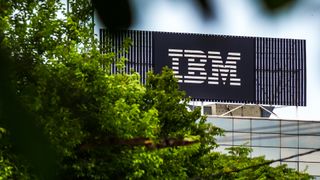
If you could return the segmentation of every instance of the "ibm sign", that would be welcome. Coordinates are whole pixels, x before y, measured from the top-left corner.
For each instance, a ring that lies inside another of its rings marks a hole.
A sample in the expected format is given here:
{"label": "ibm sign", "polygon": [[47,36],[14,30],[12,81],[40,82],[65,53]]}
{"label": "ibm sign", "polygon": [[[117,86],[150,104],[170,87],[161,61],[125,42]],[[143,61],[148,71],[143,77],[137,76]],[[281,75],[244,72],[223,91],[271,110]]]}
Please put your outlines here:
{"label": "ibm sign", "polygon": [[244,102],[255,102],[255,73],[254,49],[255,43],[254,38],[239,38],[241,37],[228,38],[224,36],[207,36],[195,34],[156,33],[153,36],[153,54],[154,58],[155,72],[160,72],[163,66],[168,66],[172,68],[176,78],[177,78],[181,88],[186,91],[187,95],[199,99],[213,99],[219,101]]}
{"label": "ibm sign", "polygon": [[[220,52],[214,51],[209,51],[207,56],[203,51],[194,50],[169,49],[169,56],[172,57],[172,67],[174,75],[177,78],[179,83],[201,84],[208,80],[207,84],[219,85],[219,79],[222,79],[223,85],[225,85],[228,77],[230,81],[230,86],[241,86],[241,79],[237,77],[237,60],[241,60],[241,53],[237,52],[229,52],[227,59],[224,64],[222,60]],[[187,57],[188,63],[188,75],[183,76],[179,72],[179,62],[182,57]],[[211,76],[207,77],[208,76],[207,71],[204,67],[208,61],[207,58],[211,58],[212,67],[211,71],[212,71]],[[200,63],[195,61],[195,58],[200,59]],[[201,74],[197,76],[195,75],[198,70]]]}
{"label": "ibm sign", "polygon": [[[142,80],[145,83],[147,71],[151,70],[159,74],[163,67],[167,66],[171,68],[182,90],[186,91],[187,95],[197,100],[242,103],[306,106],[306,55],[305,40],[272,38],[248,37],[214,35],[181,33],[156,32],[146,31],[121,31],[113,33],[100,29],[100,39],[102,46],[114,47],[113,51],[119,51],[121,43],[124,39],[129,38],[133,39],[133,45],[125,56],[129,59],[126,71],[129,72],[133,69],[141,74]],[[112,68],[116,72],[116,66]]]}

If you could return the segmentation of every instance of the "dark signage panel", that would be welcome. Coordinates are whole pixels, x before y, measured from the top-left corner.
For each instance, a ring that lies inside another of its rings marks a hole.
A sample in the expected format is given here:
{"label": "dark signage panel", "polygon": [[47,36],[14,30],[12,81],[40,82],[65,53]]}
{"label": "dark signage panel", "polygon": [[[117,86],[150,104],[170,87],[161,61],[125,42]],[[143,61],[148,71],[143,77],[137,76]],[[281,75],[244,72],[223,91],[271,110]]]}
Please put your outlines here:
{"label": "dark signage panel", "polygon": [[[116,32],[109,32],[104,29],[100,29],[100,41],[102,47],[110,45],[114,48],[113,52],[119,52],[121,44],[126,38],[130,38],[134,42],[126,56],[128,60],[125,72],[129,73],[133,70],[141,75],[141,81],[145,84],[147,77],[147,72],[152,70],[159,73],[165,65],[172,68],[182,90],[186,91],[188,96],[195,100],[213,101],[237,103],[249,103],[275,105],[306,106],[306,40],[294,39],[251,37],[227,36],[201,34],[179,33],[127,30]],[[117,72],[116,66],[112,66],[111,72]]]}
{"label": "dark signage panel", "polygon": [[176,77],[179,81],[180,88],[185,91],[190,96],[197,99],[213,99],[217,100],[255,102],[255,67],[254,38],[240,37],[232,37],[196,34],[189,34],[167,33],[155,32],[153,35],[153,52],[155,72],[160,72],[163,66],[167,66],[173,69]]}

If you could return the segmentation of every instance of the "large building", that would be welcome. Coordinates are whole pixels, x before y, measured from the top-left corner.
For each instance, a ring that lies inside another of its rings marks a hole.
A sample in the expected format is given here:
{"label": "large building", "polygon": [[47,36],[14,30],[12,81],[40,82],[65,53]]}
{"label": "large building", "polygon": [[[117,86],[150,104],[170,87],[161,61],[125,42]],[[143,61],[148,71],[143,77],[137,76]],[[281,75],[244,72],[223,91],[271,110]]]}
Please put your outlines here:
{"label": "large building", "polygon": [[[208,116],[208,122],[209,122],[225,130],[225,136],[221,137],[217,137],[217,141],[220,146],[216,151],[225,152],[224,148],[232,146],[237,146],[244,145],[253,148],[252,157],[259,156],[264,156],[270,160],[280,160],[272,164],[277,165],[285,163],[290,167],[302,171],[306,170],[310,174],[320,179],[320,122],[316,121],[306,121],[279,119],[235,117],[226,117]],[[285,159],[291,156],[295,156],[293,158]],[[303,155],[303,154],[310,152],[312,153]],[[300,156],[296,156],[295,155],[301,154]]]}
{"label": "large building", "polygon": [[[290,167],[301,171],[305,170],[312,175],[320,179],[320,151],[320,122],[279,119],[269,119],[274,105],[295,106],[306,106],[306,65],[305,40],[272,38],[230,36],[182,33],[153,32],[149,31],[122,31],[110,33],[104,29],[100,29],[99,36],[102,47],[112,47],[112,51],[119,51],[122,43],[126,38],[130,38],[133,42],[128,54],[119,54],[129,58],[125,71],[129,73],[133,70],[140,73],[142,82],[145,82],[148,71],[161,72],[161,68],[165,66],[172,68],[175,76],[178,80],[181,89],[186,91],[188,96],[192,96],[194,101],[207,102],[220,102],[233,104],[216,104],[212,106],[202,106],[204,114],[208,114],[208,121],[225,130],[225,137],[218,137],[218,142],[221,146],[216,150],[223,152],[225,147],[245,145],[253,149],[252,157],[264,155],[268,159],[277,160],[273,165],[286,163]],[[113,66],[112,70],[117,72],[117,67]]]}
{"label": "large building", "polygon": [[[208,103],[205,106],[201,106],[203,114],[207,116],[208,122],[225,130],[225,136],[216,136],[219,146],[216,151],[227,154],[228,152],[225,148],[236,146],[245,146],[253,149],[252,153],[250,153],[250,157],[265,156],[266,159],[276,161],[270,165],[274,166],[282,164],[286,164],[291,168],[301,171],[306,171],[317,179],[320,179],[320,121],[289,119],[283,119],[275,116],[275,113],[271,119],[270,116],[274,107],[257,105],[243,105],[219,103]],[[199,107],[199,105],[190,105],[190,108]]]}

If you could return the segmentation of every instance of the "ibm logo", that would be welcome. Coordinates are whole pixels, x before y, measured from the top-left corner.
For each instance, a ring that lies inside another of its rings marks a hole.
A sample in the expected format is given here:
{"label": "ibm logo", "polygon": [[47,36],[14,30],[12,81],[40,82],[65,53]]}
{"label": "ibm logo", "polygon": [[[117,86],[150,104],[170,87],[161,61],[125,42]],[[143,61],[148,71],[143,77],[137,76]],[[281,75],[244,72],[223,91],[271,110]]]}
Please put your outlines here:
{"label": "ibm logo", "polygon": [[[222,81],[223,85],[226,85],[228,79],[230,86],[241,86],[241,79],[237,77],[237,61],[241,60],[241,52],[228,52],[227,58],[224,64],[222,58],[220,52],[216,51],[208,51],[207,55],[205,52],[200,50],[196,50],[168,49],[168,56],[172,58],[172,66],[173,72],[179,83],[203,84],[207,81],[208,84],[217,85]],[[179,63],[183,57],[187,59],[188,69],[188,75],[181,75],[179,71]],[[211,74],[208,74],[205,69],[205,65],[211,61]]]}

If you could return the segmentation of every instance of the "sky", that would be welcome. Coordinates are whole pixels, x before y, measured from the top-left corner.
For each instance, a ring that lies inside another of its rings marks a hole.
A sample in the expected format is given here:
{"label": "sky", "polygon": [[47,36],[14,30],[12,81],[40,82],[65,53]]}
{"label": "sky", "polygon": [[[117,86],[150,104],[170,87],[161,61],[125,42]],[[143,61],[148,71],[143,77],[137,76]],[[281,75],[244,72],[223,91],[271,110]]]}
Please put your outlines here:
{"label": "sky", "polygon": [[139,30],[177,32],[200,33],[210,34],[266,37],[283,38],[306,39],[307,71],[307,107],[289,107],[279,106],[274,111],[280,118],[289,119],[293,119],[320,120],[320,92],[320,62],[318,58],[320,55],[320,0],[298,0],[294,6],[275,13],[273,15],[266,11],[263,7],[260,0],[213,0],[209,1],[214,11],[212,18],[204,19],[198,6],[193,0],[131,0],[130,2],[133,9],[134,21],[130,29]]}

